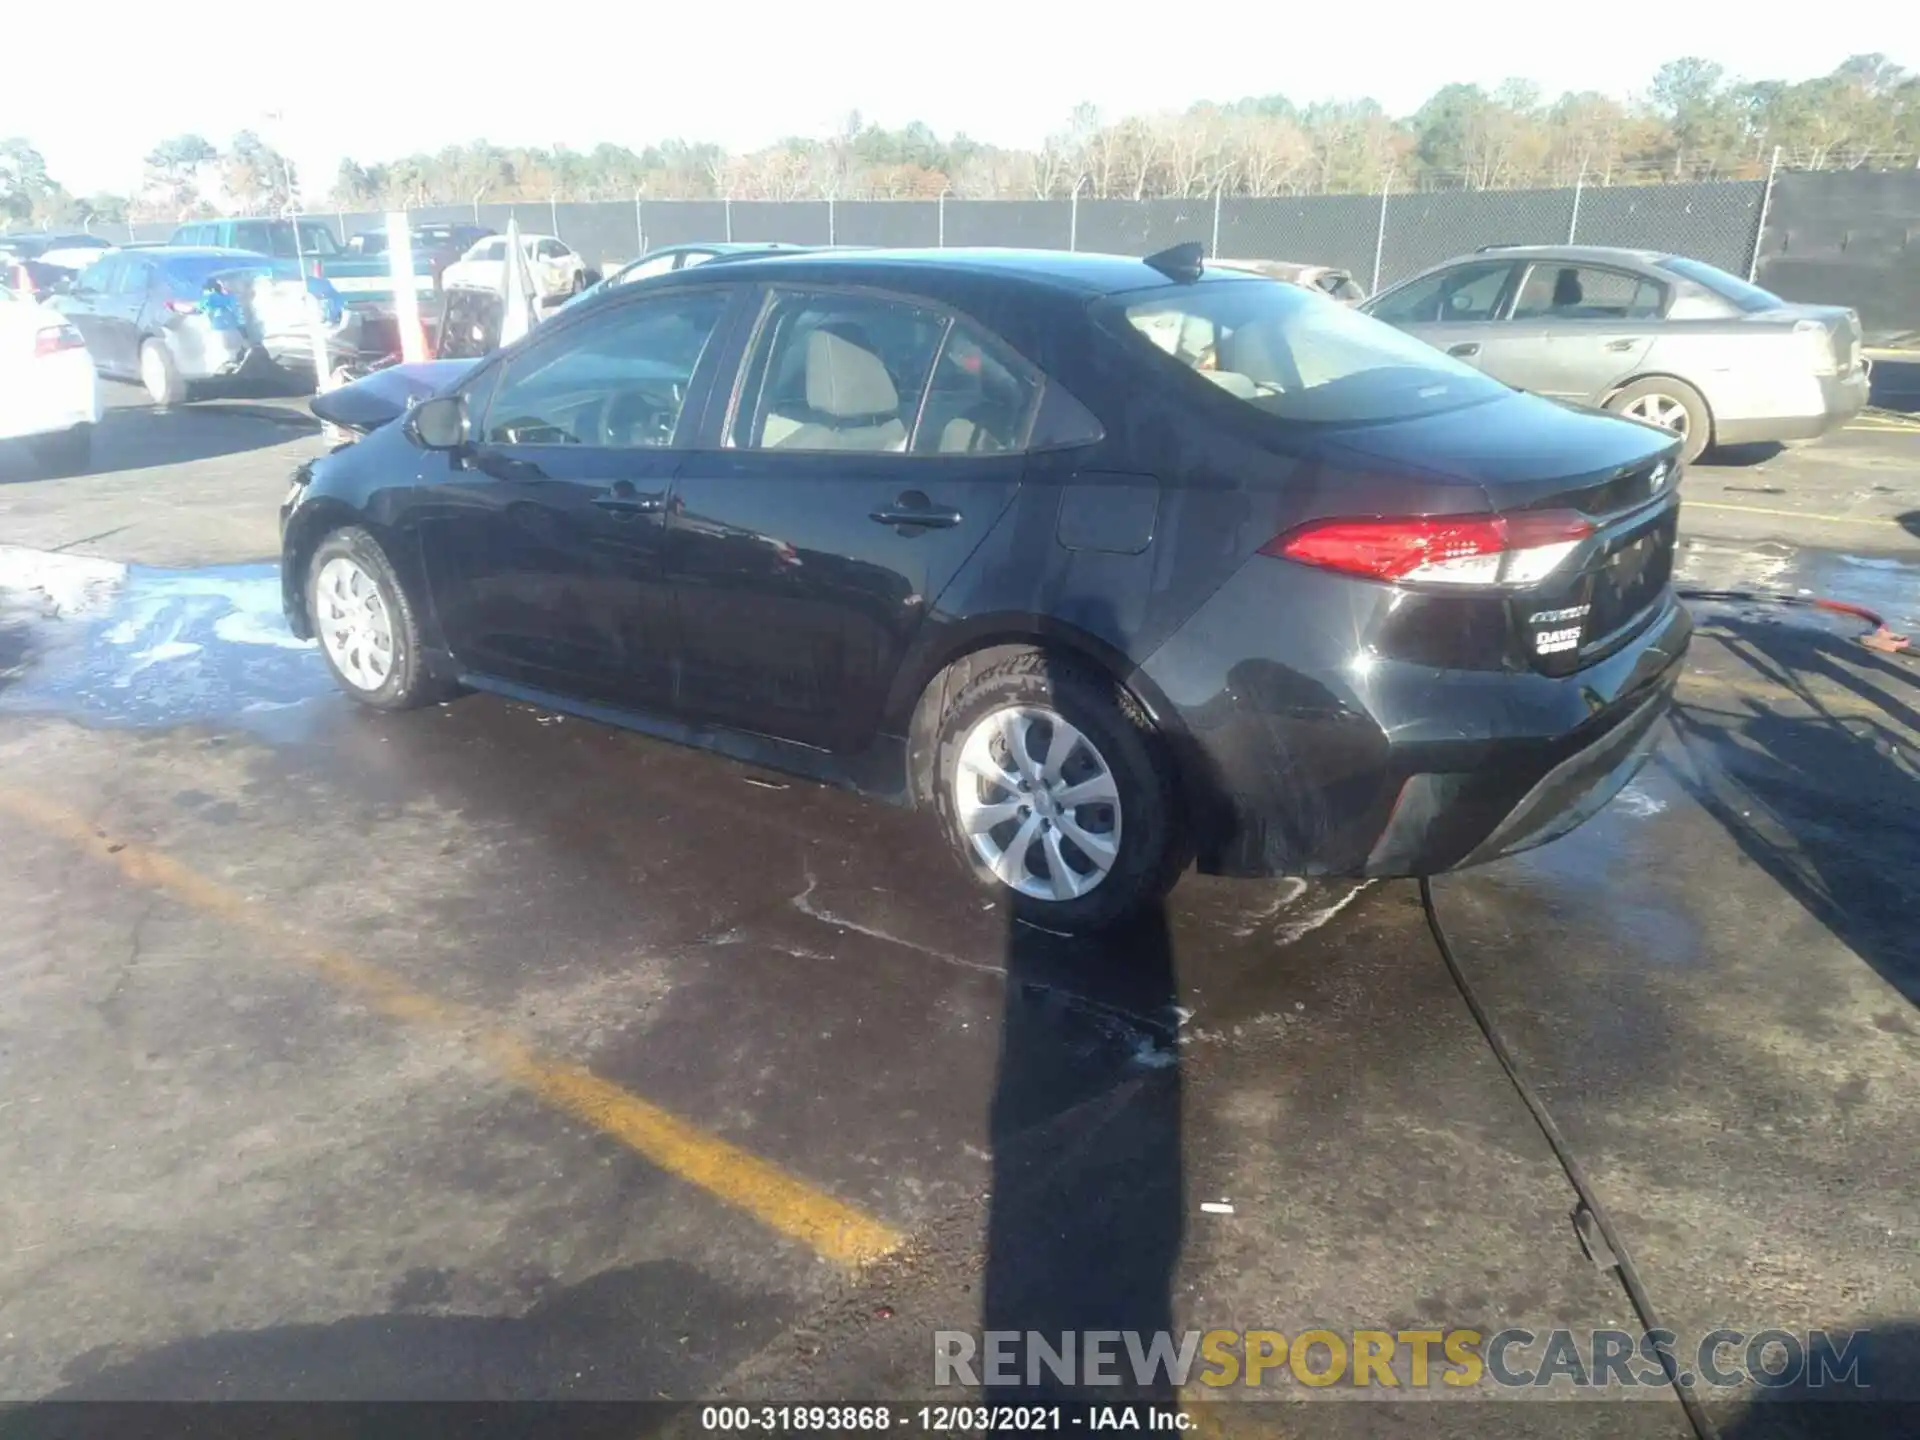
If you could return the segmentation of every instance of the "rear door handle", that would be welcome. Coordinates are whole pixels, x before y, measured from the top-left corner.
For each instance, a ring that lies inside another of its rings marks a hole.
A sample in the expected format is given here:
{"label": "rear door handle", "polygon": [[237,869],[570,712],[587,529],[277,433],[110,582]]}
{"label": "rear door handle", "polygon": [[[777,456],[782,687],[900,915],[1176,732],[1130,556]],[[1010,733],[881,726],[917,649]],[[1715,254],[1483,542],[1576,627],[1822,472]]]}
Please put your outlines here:
{"label": "rear door handle", "polygon": [[949,508],[935,506],[922,492],[910,491],[903,494],[891,505],[870,512],[870,519],[877,523],[894,527],[952,528],[960,524],[963,518],[959,511]]}
{"label": "rear door handle", "polygon": [[1464,342],[1448,347],[1446,353],[1451,356],[1460,357],[1470,357],[1478,354],[1481,347],[1478,342]]}

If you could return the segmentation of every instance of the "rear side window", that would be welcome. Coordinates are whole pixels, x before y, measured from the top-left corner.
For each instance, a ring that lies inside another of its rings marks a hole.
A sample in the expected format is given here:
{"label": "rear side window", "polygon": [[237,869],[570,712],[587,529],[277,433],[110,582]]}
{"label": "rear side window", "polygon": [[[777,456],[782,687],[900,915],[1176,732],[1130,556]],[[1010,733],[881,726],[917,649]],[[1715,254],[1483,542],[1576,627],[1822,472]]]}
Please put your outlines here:
{"label": "rear side window", "polygon": [[1510,261],[1473,262],[1413,280],[1400,289],[1384,296],[1368,310],[1376,318],[1394,325],[1484,321],[1493,319],[1515,265]]}
{"label": "rear side window", "polygon": [[966,321],[956,320],[949,330],[935,366],[911,445],[912,453],[946,455],[1008,452],[1025,447],[1042,386],[1041,378],[1027,363]]}
{"label": "rear side window", "polygon": [[876,296],[792,293],[776,294],[762,322],[732,430],[731,444],[747,448],[871,452],[906,452],[948,325],[947,317],[929,308]]}
{"label": "rear side window", "polygon": [[1685,257],[1669,256],[1656,262],[1659,267],[1705,287],[1746,313],[1757,313],[1780,308],[1785,302],[1773,293],[1709,264]]}
{"label": "rear side window", "polygon": [[1665,288],[1652,281],[1616,270],[1549,262],[1533,264],[1517,298],[1512,317],[1516,320],[1551,319],[1588,320],[1657,319],[1664,309]]}
{"label": "rear side window", "polygon": [[1506,387],[1408,334],[1295,286],[1260,280],[1223,280],[1135,293],[1105,303],[1102,321],[1148,360],[1198,386],[1208,384],[1275,418],[1313,423],[1353,423],[1415,417],[1452,410],[1508,394]]}
{"label": "rear side window", "polygon": [[261,222],[243,222],[233,226],[232,247],[264,254],[271,253],[272,241],[268,226]]}

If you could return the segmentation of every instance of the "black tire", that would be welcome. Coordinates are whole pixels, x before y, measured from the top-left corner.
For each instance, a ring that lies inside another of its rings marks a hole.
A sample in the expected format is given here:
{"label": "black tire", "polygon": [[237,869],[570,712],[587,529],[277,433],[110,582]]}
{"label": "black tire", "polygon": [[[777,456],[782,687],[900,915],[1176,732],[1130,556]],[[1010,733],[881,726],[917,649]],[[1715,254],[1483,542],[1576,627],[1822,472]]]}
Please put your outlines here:
{"label": "black tire", "polygon": [[164,408],[186,403],[189,398],[189,388],[166,344],[158,339],[149,337],[141,345],[139,377],[155,406]]}
{"label": "black tire", "polygon": [[71,476],[87,473],[92,467],[93,424],[84,423],[61,432],[35,438],[31,443],[31,449],[42,470],[49,476]]}
{"label": "black tire", "polygon": [[[377,540],[364,529],[349,527],[329,533],[315,548],[308,561],[305,585],[308,614],[329,670],[342,690],[358,702],[383,711],[402,711],[440,702],[455,692],[453,687],[429,674],[415,608]],[[320,577],[329,560],[348,559],[375,584],[386,613],[391,644],[391,664],[383,683],[368,689],[342,670],[322,632],[328,609],[320,593]]]}
{"label": "black tire", "polygon": [[1681,455],[1682,462],[1690,464],[1701,456],[1712,444],[1712,417],[1704,399],[1697,390],[1680,380],[1666,377],[1650,377],[1629,384],[1606,401],[1606,409],[1616,413],[1624,413],[1638,402],[1654,397],[1662,397],[1678,403],[1685,413],[1686,425]]}
{"label": "black tire", "polygon": [[[1112,928],[1165,897],[1189,859],[1183,814],[1171,759],[1140,705],[1123,688],[1085,665],[1036,652],[1013,657],[976,675],[950,700],[940,722],[933,791],[942,826],[964,868],[1022,919],[1049,930],[1088,934]],[[958,770],[963,743],[979,721],[1010,706],[1029,706],[1054,712],[1090,740],[1111,773],[1119,799],[1120,833],[1118,852],[1104,878],[1082,895],[1058,901],[1029,895],[1001,881],[962,826],[954,786],[970,782]]]}

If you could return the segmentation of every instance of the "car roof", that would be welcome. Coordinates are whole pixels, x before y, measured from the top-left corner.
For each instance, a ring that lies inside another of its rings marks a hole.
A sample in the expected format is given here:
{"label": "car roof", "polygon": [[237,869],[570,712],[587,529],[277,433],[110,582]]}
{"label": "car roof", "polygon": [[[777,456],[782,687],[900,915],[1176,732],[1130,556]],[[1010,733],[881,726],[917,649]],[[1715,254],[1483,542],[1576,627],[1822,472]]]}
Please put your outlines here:
{"label": "car roof", "polygon": [[140,247],[145,255],[162,260],[188,258],[233,258],[237,260],[256,262],[270,261],[276,257],[264,256],[259,252],[234,247],[156,245]]}
{"label": "car roof", "polygon": [[1611,261],[1615,263],[1630,262],[1652,264],[1668,257],[1667,252],[1633,248],[1575,244],[1535,245],[1500,245],[1482,246],[1475,254],[1519,258]]}
{"label": "car roof", "polygon": [[[803,275],[846,283],[860,280],[913,282],[914,277],[927,275],[1000,279],[1083,296],[1118,294],[1186,284],[1156,269],[1140,258],[1087,252],[991,248],[849,249],[773,252],[742,257],[727,264],[727,275]],[[1199,283],[1254,281],[1250,273],[1223,268],[1210,270],[1203,267]]]}

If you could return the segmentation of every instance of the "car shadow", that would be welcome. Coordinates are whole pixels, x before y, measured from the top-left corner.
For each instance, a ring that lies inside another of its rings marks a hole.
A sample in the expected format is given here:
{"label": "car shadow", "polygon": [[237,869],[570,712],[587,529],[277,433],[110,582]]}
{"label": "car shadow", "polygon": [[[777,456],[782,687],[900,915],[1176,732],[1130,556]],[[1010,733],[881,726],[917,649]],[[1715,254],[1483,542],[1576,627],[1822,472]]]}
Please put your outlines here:
{"label": "car shadow", "polygon": [[[1915,768],[1913,736],[1920,731],[1920,668],[1905,658],[1882,656],[1831,630],[1776,623],[1773,618],[1726,615],[1703,620],[1701,639],[1712,639],[1740,666],[1732,686],[1684,686],[1670,716],[1682,750],[1658,761],[1724,827],[1745,854],[1910,1002],[1920,1006],[1920,953],[1912,944],[1911,877],[1920,871],[1920,831],[1912,822],[1920,807],[1920,769]],[[1787,705],[1764,698],[1776,686]],[[1823,699],[1837,689],[1846,702]]]}
{"label": "car shadow", "polygon": [[1872,362],[1869,403],[1876,408],[1911,413],[1920,412],[1920,358],[1883,358]]}
{"label": "car shadow", "polygon": [[[631,1401],[713,1393],[744,1347],[769,1339],[789,1319],[765,1298],[727,1292],[697,1267],[665,1258],[600,1273],[566,1287],[541,1274],[522,1277],[532,1302],[519,1314],[452,1314],[446,1299],[461,1277],[420,1269],[400,1278],[381,1313],[195,1336],[130,1354],[112,1348],[85,1353],[65,1366],[65,1383],[35,1406],[0,1411],[0,1440],[94,1440],[144,1432],[126,1402],[229,1402],[194,1406],[191,1433],[203,1437],[285,1435],[302,1407],[318,1402],[350,1402],[329,1410],[340,1434],[408,1440],[425,1435],[633,1437],[668,1417],[655,1411],[637,1412]],[[475,1430],[474,1400],[490,1400],[484,1430]],[[697,1338],[717,1330],[727,1337],[721,1349]],[[554,1401],[602,1402],[555,1408]],[[438,1404],[451,1410],[435,1421]]]}
{"label": "car shadow", "polygon": [[107,409],[94,433],[91,463],[80,471],[58,471],[25,442],[0,441],[0,484],[136,471],[248,453],[321,433],[319,422],[302,410],[256,402],[216,400],[168,409],[124,406]]}
{"label": "car shadow", "polygon": [[1920,538],[1920,510],[1914,510],[1905,512],[1896,517],[1896,522],[1910,535]]}
{"label": "car shadow", "polygon": [[[1807,1354],[1796,1367],[1782,1348],[1773,1363],[1785,1365],[1776,1382],[1737,1405],[1708,1405],[1722,1440],[1905,1440],[1920,1433],[1920,1324],[1905,1319],[1888,1323],[1865,1321],[1823,1328],[1837,1356],[1845,1356],[1838,1366],[1817,1365]],[[1847,1371],[1844,1360],[1858,1360],[1858,1370]]]}
{"label": "car shadow", "polygon": [[1758,466],[1776,458],[1787,448],[1778,442],[1767,441],[1743,444],[1714,446],[1705,452],[1695,464],[1703,467],[1736,469]]}

